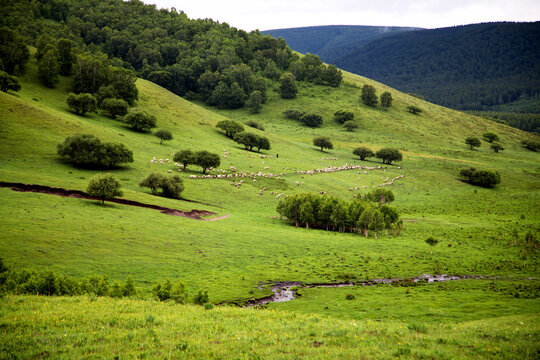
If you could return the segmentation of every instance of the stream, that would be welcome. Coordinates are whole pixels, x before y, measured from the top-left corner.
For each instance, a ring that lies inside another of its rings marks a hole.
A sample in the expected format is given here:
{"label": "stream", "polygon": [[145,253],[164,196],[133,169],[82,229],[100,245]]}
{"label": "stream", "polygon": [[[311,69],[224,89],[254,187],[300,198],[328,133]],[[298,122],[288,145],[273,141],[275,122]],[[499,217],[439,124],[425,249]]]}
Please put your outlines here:
{"label": "stream", "polygon": [[390,284],[404,282],[413,282],[424,281],[428,283],[472,279],[484,279],[487,277],[471,275],[460,276],[450,275],[434,275],[424,274],[420,276],[412,278],[399,278],[375,279],[352,282],[353,281],[338,283],[317,283],[305,284],[301,282],[296,282],[292,281],[267,283],[261,282],[258,287],[261,291],[265,285],[272,285],[271,290],[273,294],[265,297],[250,300],[245,307],[261,306],[273,302],[277,303],[294,300],[297,294],[296,288],[336,287],[359,286],[372,286],[382,284]]}

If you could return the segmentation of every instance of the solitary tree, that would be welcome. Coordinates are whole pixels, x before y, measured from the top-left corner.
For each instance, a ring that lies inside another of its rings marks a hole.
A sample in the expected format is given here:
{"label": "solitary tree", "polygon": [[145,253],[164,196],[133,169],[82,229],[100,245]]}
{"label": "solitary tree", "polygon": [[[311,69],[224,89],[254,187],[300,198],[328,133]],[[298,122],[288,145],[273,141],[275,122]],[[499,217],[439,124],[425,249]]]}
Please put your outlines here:
{"label": "solitary tree", "polygon": [[176,162],[179,162],[183,164],[183,170],[185,170],[188,164],[195,164],[195,153],[191,150],[187,149],[185,150],[181,150],[175,153],[173,160]]}
{"label": "solitary tree", "polygon": [[169,130],[163,129],[159,129],[153,134],[160,139],[160,144],[164,143],[162,142],[164,141],[168,141],[173,139],[173,135],[172,134]]}
{"label": "solitary tree", "polygon": [[466,144],[469,145],[469,146],[472,151],[475,147],[479,147],[481,146],[481,142],[478,138],[471,136],[472,137],[467,137],[465,141]]}
{"label": "solitary tree", "polygon": [[282,98],[287,99],[291,99],[296,97],[298,92],[298,88],[297,88],[295,76],[291,73],[290,72],[286,72],[281,76],[280,81],[280,94]]}
{"label": "solitary tree", "polygon": [[504,147],[499,143],[494,142],[494,143],[491,144],[491,148],[495,153],[499,153],[497,152],[504,150]]}
{"label": "solitary tree", "polygon": [[378,99],[376,93],[376,91],[374,87],[367,84],[363,86],[361,95],[361,99],[366,105],[371,106],[373,107],[377,105]]}
{"label": "solitary tree", "polygon": [[353,131],[358,128],[358,123],[356,121],[350,120],[343,123],[344,128],[348,131]]}
{"label": "solitary tree", "polygon": [[156,120],[155,116],[149,114],[143,110],[135,110],[129,112],[124,118],[124,122],[130,126],[133,130],[141,132],[149,132],[152,128],[156,127]]}
{"label": "solitary tree", "polygon": [[374,155],[373,151],[366,147],[359,147],[353,150],[353,154],[359,156],[362,161],[364,161],[366,158],[374,156]]}
{"label": "solitary tree", "polygon": [[101,108],[108,112],[112,117],[113,119],[117,117],[118,116],[124,116],[127,114],[128,110],[128,103],[122,99],[111,98],[107,98],[103,100],[101,104]]}
{"label": "solitary tree", "polygon": [[240,144],[244,145],[245,149],[250,151],[254,148],[252,147],[257,147],[257,146],[259,142],[259,138],[256,134],[244,131],[237,133],[234,137],[234,141]]}
{"label": "solitary tree", "polygon": [[380,97],[380,102],[382,107],[388,108],[391,106],[393,99],[390,92],[386,91],[387,92],[382,93]]}
{"label": "solitary tree", "polygon": [[203,174],[205,174],[206,170],[210,168],[214,168],[220,165],[220,158],[218,154],[208,152],[203,150],[196,153],[195,158],[195,164],[202,167],[203,171]]}
{"label": "solitary tree", "polygon": [[92,94],[87,93],[77,94],[70,94],[67,99],[67,103],[70,108],[80,115],[84,115],[85,113],[95,111],[97,107],[97,101]]}
{"label": "solitary tree", "polygon": [[87,193],[92,196],[100,198],[103,206],[106,199],[111,199],[117,196],[121,196],[122,195],[120,182],[115,178],[113,174],[107,173],[105,174],[98,174],[91,178],[88,185],[87,189]]}
{"label": "solitary tree", "polygon": [[489,132],[487,132],[482,135],[484,139],[490,143],[493,143],[495,141],[499,141],[499,137],[495,133]]}
{"label": "solitary tree", "polygon": [[422,109],[419,108],[419,107],[412,105],[410,106],[407,107],[407,108],[409,112],[416,115],[420,113],[421,111],[422,113]]}
{"label": "solitary tree", "polygon": [[402,156],[401,152],[395,149],[389,148],[383,148],[376,152],[375,155],[376,157],[381,159],[384,165],[385,164],[391,165],[392,161],[400,161],[402,160]]}
{"label": "solitary tree", "polygon": [[424,241],[430,246],[430,251],[432,256],[433,252],[433,245],[434,247],[437,243],[438,245],[439,240],[431,236]]}
{"label": "solitary tree", "polygon": [[333,149],[333,145],[329,137],[325,136],[318,136],[313,139],[313,142],[314,146],[320,147],[320,151],[323,151],[323,149]]}

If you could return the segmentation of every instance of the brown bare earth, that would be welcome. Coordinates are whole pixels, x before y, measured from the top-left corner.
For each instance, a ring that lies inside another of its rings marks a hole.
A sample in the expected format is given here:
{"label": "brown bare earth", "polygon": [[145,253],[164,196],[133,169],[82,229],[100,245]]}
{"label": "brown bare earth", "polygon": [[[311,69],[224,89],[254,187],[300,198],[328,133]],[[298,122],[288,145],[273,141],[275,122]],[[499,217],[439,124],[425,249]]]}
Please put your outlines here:
{"label": "brown bare earth", "polygon": [[[57,188],[41,185],[4,182],[0,182],[0,187],[8,187],[15,191],[41,193],[59,196],[95,200],[99,201],[102,199],[90,195],[82,191],[74,190],[69,190],[61,188]],[[156,205],[143,203],[137,201],[125,199],[108,199],[107,201],[124,205],[140,207],[158,210],[165,214],[185,217],[197,220],[217,220],[228,217],[230,214],[210,219],[202,219],[203,216],[215,215],[217,213],[203,210],[192,210],[188,212]]]}

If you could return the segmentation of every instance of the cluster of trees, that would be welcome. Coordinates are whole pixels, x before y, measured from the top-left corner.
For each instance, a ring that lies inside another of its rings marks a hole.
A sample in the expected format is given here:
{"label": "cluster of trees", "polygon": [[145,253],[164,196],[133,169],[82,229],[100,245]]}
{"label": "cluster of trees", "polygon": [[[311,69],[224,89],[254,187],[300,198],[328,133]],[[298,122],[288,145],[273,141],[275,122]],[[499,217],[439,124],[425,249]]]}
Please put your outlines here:
{"label": "cluster of trees", "polygon": [[[484,140],[490,143],[490,148],[496,153],[505,149],[504,148],[499,142],[499,138],[497,134],[491,132],[487,132],[482,135]],[[478,137],[470,136],[465,139],[465,144],[467,144],[471,150],[475,150],[473,149],[482,145],[481,141]]]}
{"label": "cluster of trees", "polygon": [[382,160],[383,164],[391,165],[393,161],[402,161],[402,155],[400,151],[396,149],[390,148],[384,148],[379,150],[375,153],[370,149],[366,147],[359,147],[353,150],[353,154],[358,156],[363,161],[370,157],[374,156]]}
{"label": "cluster of trees", "polygon": [[244,146],[246,150],[252,151],[253,147],[257,148],[257,151],[260,152],[260,150],[270,150],[271,146],[268,138],[253,133],[242,131],[243,132],[236,133],[233,139],[236,142]]}
{"label": "cluster of trees", "polygon": [[[268,138],[250,132],[246,132],[243,125],[237,122],[229,120],[222,120],[216,124],[216,127],[224,131],[226,136],[232,139],[236,142],[240,144],[244,145],[245,149],[251,151],[255,148],[257,148],[257,151],[264,150],[270,150],[271,146]],[[265,129],[261,124],[255,121],[249,121],[246,125],[263,130]]]}
{"label": "cluster of trees", "polygon": [[7,72],[3,71],[0,70],[0,91],[4,92],[8,92],[10,90],[14,91],[18,91],[22,88],[16,77],[8,74]]}
{"label": "cluster of trees", "polygon": [[[361,95],[361,99],[364,104],[370,106],[375,107],[379,100],[376,93],[376,89],[371,85],[365,84],[362,88]],[[390,108],[393,100],[390,92],[386,91],[381,94],[380,99],[380,104],[385,108]]]}
{"label": "cluster of trees", "polygon": [[[0,26],[0,70],[4,71],[11,75],[16,74],[22,74],[25,66],[29,59],[30,55],[26,44],[23,37],[17,32],[5,26]],[[0,18],[4,18],[1,15]],[[4,25],[1,22],[0,25]]]}
{"label": "cluster of trees", "polygon": [[201,167],[204,175],[207,169],[219,167],[220,163],[220,158],[218,154],[207,152],[209,151],[201,151],[195,152],[186,148],[185,150],[181,150],[175,153],[173,160],[176,162],[183,164],[184,171],[188,165],[196,165]]}
{"label": "cluster of trees", "polygon": [[540,33],[540,23],[487,23],[427,30],[409,31],[383,37],[332,62],[339,67],[381,82],[404,92],[423,94],[428,101],[456,109],[488,110],[498,105],[510,103],[520,99],[537,99],[540,87],[540,79],[538,75],[538,66],[540,59],[536,44]]}
{"label": "cluster of trees", "polygon": [[64,142],[57,145],[57,154],[71,161],[74,165],[84,166],[103,167],[108,168],[116,166],[123,163],[129,163],[133,162],[133,152],[127,148],[124,144],[116,143],[103,142],[95,136],[90,134],[77,134],[72,136],[67,137]]}
{"label": "cluster of trees", "polygon": [[73,42],[68,39],[62,38],[55,40],[43,33],[36,41],[36,49],[37,47],[36,57],[38,61],[38,75],[45,86],[49,87],[53,87],[57,84],[59,75],[69,76],[72,72],[74,57]]}
{"label": "cluster of trees", "polygon": [[[179,282],[173,283],[170,279],[166,279],[163,283],[158,283],[153,286],[152,290],[152,294],[157,300],[162,301],[172,300],[173,301],[180,304],[184,304],[188,303],[188,296],[184,282]],[[193,297],[192,302],[197,305],[204,305],[208,304],[209,298],[207,291],[198,290],[200,291]]]}
{"label": "cluster of trees", "polygon": [[358,128],[358,124],[354,119],[354,115],[352,112],[344,110],[339,110],[334,113],[334,119],[337,123],[342,124],[347,131],[353,131],[354,129]]}
{"label": "cluster of trees", "polygon": [[32,295],[59,296],[77,296],[85,294],[99,296],[122,297],[129,297],[134,296],[138,293],[133,280],[130,276],[123,283],[116,281],[110,284],[107,277],[103,276],[93,276],[79,280],[79,281],[67,276],[60,276],[50,271],[42,272],[30,271],[26,270],[18,271],[11,270],[5,266],[2,259],[0,257],[0,293],[9,293],[19,295],[27,294]]}
{"label": "cluster of trees", "polygon": [[484,187],[493,187],[501,181],[500,175],[497,171],[483,170],[479,170],[473,167],[466,168],[460,169],[459,173],[460,177],[469,183],[473,185]]}
{"label": "cluster of trees", "polygon": [[312,127],[320,127],[323,123],[323,119],[320,115],[313,113],[306,113],[302,111],[295,109],[288,109],[283,112],[286,118],[300,121],[302,123],[307,126]]}
{"label": "cluster of trees", "polygon": [[402,228],[402,222],[396,209],[387,205],[395,199],[391,190],[381,189],[376,190],[349,202],[330,196],[320,196],[308,193],[296,194],[287,197],[278,204],[277,211],[281,216],[297,226],[343,232],[350,232],[361,233],[367,237],[372,231],[377,239],[380,231],[387,229],[389,234],[399,234]]}
{"label": "cluster of trees", "polygon": [[139,184],[140,187],[146,187],[150,189],[153,195],[158,195],[158,190],[161,188],[162,196],[176,199],[180,198],[180,194],[184,189],[183,180],[177,175],[173,175],[168,177],[155,172],[150,174],[143,180]]}
{"label": "cluster of trees", "polygon": [[[307,81],[329,86],[339,86],[342,80],[342,73],[334,66],[325,66],[317,55],[311,55],[302,57],[292,52],[283,39],[276,39],[256,31],[249,33],[209,19],[190,20],[182,11],[160,9],[137,0],[131,1],[112,0],[96,2],[92,0],[49,0],[25,2],[9,2],[3,6],[0,24],[16,30],[20,38],[30,39],[35,45],[42,35],[50,36],[54,45],[61,37],[71,40],[82,52],[89,49],[96,54],[100,52],[115,66],[133,70],[139,76],[154,82],[183,97],[198,92],[207,104],[230,108],[243,107],[248,99],[255,110],[258,97],[265,98],[266,85],[264,80],[277,81],[286,73],[293,75],[297,81]],[[95,93],[101,84],[81,81],[77,74],[77,67],[89,65],[84,56],[78,56],[72,71],[77,78],[74,88],[75,92]],[[11,74],[14,65],[6,61],[3,69]],[[94,80],[107,80],[98,71]]]}

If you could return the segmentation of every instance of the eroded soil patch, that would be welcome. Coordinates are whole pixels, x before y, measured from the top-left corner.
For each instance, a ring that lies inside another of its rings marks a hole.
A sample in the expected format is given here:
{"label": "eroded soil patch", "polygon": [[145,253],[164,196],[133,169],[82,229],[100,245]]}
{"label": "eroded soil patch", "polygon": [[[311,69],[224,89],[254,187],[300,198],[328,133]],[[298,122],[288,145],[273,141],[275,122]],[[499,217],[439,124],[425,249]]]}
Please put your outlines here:
{"label": "eroded soil patch", "polygon": [[[57,188],[41,185],[4,182],[0,182],[0,187],[8,187],[15,191],[41,193],[59,196],[95,200],[99,201],[102,199],[90,195],[82,191],[74,190],[69,190],[61,188]],[[211,219],[202,219],[203,216],[215,215],[217,213],[203,210],[192,210],[188,212],[156,205],[144,203],[132,200],[124,199],[109,199],[107,201],[124,205],[139,207],[157,210],[165,214],[185,217],[197,220],[213,220]],[[219,218],[212,218],[217,220]]]}

